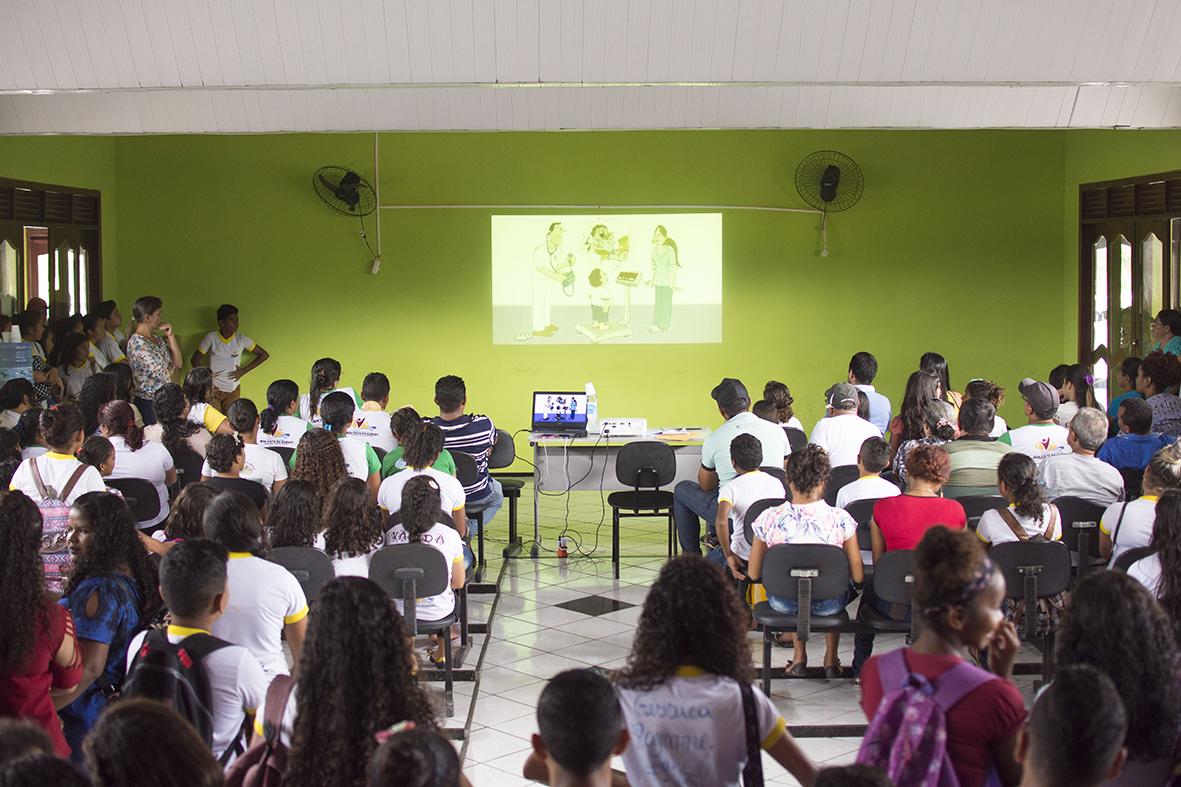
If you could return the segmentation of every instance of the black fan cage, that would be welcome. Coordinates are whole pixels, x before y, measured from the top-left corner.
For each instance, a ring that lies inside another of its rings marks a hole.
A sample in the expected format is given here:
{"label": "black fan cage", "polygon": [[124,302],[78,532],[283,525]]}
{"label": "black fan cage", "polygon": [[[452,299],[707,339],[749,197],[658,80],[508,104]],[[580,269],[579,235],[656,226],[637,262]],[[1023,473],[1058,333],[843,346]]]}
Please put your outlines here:
{"label": "black fan cage", "polygon": [[366,216],[374,212],[377,207],[376,195],[371,185],[362,177],[358,175],[359,180],[356,187],[358,200],[356,204],[351,206],[339,197],[328,184],[337,185],[350,173],[356,174],[353,170],[339,166],[326,166],[318,169],[312,176],[312,183],[316,193],[325,205],[337,212],[350,217]]}
{"label": "black fan cage", "polygon": [[[864,179],[862,171],[852,158],[836,150],[821,150],[807,156],[798,165],[795,175],[795,185],[802,199],[813,208],[830,212],[843,211],[855,205],[861,198],[864,188]],[[830,164],[840,169],[840,178],[834,200],[826,202],[821,197],[821,178]]]}

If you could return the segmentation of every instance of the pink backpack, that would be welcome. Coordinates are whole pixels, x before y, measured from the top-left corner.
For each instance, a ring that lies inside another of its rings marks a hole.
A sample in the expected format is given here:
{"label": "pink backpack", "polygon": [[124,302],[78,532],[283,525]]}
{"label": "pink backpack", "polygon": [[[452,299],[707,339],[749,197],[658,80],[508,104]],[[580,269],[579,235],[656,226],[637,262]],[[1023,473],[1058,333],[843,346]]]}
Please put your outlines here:
{"label": "pink backpack", "polygon": [[72,562],[68,546],[68,521],[71,506],[67,501],[71,492],[89,466],[80,463],[60,492],[45,484],[39,469],[36,458],[30,460],[30,471],[39,496],[37,503],[42,517],[42,542],[40,550],[46,588],[48,592],[60,595],[63,591],[72,568]]}
{"label": "pink backpack", "polygon": [[[878,665],[883,697],[865,735],[856,762],[882,769],[898,787],[959,787],[959,782],[946,749],[946,714],[961,700],[978,687],[998,677],[965,661],[948,670],[933,683],[907,669],[903,648],[881,656]],[[988,784],[997,783],[995,771],[989,775]]]}

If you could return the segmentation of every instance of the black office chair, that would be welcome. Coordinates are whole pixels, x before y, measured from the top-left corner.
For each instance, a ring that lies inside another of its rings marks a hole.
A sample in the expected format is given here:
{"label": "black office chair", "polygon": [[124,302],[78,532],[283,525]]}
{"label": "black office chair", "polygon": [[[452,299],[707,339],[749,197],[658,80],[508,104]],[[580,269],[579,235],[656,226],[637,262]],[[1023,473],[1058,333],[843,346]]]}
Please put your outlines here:
{"label": "black office chair", "polygon": [[792,453],[803,449],[807,444],[807,437],[803,430],[792,427],[783,427]]}
{"label": "black office chair", "polygon": [[1091,569],[1103,566],[1106,562],[1100,551],[1099,524],[1106,509],[1102,505],[1073,496],[1064,496],[1053,501],[1060,513],[1063,537],[1062,541],[1069,549],[1078,578]]}
{"label": "black office chair", "polygon": [[1135,563],[1155,553],[1151,546],[1145,546],[1143,547],[1136,547],[1123,552],[1114,562],[1111,567],[1114,570],[1127,573],[1131,566]]}
{"label": "black office chair", "polygon": [[762,686],[764,693],[770,695],[771,665],[771,648],[776,633],[794,630],[798,641],[807,643],[813,630],[824,633],[851,630],[851,622],[845,609],[832,616],[814,616],[811,611],[812,602],[841,597],[848,588],[850,579],[848,558],[840,547],[811,544],[780,544],[768,550],[763,560],[761,581],[768,595],[797,600],[798,612],[792,615],[776,612],[766,600],[754,606],[753,617],[763,628]]}
{"label": "black office chair", "polygon": [[1143,492],[1142,487],[1143,483],[1144,469],[1140,468],[1120,468],[1119,471],[1124,481],[1125,494],[1124,500],[1133,500],[1141,496]]}
{"label": "black office chair", "polygon": [[378,459],[379,463],[383,462],[386,457],[388,452],[384,449],[372,444],[370,445]]}
{"label": "black office chair", "polygon": [[202,469],[205,461],[203,457],[194,451],[186,450],[172,456],[177,474],[177,481],[175,487],[176,494],[188,484],[200,482],[202,477]]}
{"label": "black office chair", "polygon": [[[481,582],[486,565],[484,544],[485,536],[485,526],[483,515],[488,503],[472,503],[469,501],[465,503],[465,512],[468,517],[477,520],[477,552],[475,566],[475,579],[477,583]],[[475,484],[479,477],[475,459],[469,454],[459,450],[454,450],[450,452],[455,462],[457,479],[465,487]]]}
{"label": "black office chair", "polygon": [[862,599],[857,616],[857,623],[875,633],[907,633],[907,643],[912,644],[919,636],[921,625],[921,615],[913,600],[914,568],[913,552],[909,550],[895,550],[884,553],[874,567],[872,579],[874,593],[883,601],[895,606],[905,605],[910,607],[910,621],[896,619],[883,614]]}
{"label": "black office chair", "polygon": [[266,558],[286,568],[298,581],[309,604],[317,597],[324,585],[335,577],[335,573],[332,561],[324,551],[311,547],[299,547],[288,546],[272,548]]}
{"label": "black office chair", "polygon": [[883,479],[888,481],[899,487],[900,491],[906,491],[906,484],[897,475],[893,470],[884,470],[880,475]]}
{"label": "black office chair", "polygon": [[1024,601],[1024,620],[1019,632],[1023,640],[1034,643],[1042,653],[1042,678],[1047,681],[1051,678],[1053,670],[1052,660],[1056,630],[1052,627],[1039,631],[1038,601],[1065,592],[1069,587],[1071,580],[1071,558],[1068,548],[1062,542],[1031,541],[999,543],[989,550],[989,557],[1001,570],[1005,578],[1007,598]]}
{"label": "black office chair", "polygon": [[[524,484],[523,479],[497,476],[503,490],[503,495],[508,502],[509,514],[509,542],[502,553],[506,558],[516,554],[520,547],[520,540],[518,534],[518,507]],[[516,460],[515,446],[511,435],[505,430],[497,429],[495,442],[489,460],[489,470],[510,467]]]}
{"label": "black office chair", "polygon": [[291,459],[295,452],[295,449],[290,447],[274,446],[267,446],[268,449],[278,454],[282,459],[284,467],[289,467]]}
{"label": "black office chair", "polygon": [[753,524],[763,512],[770,508],[782,505],[787,502],[788,498],[770,498],[756,501],[749,505],[744,515],[743,526],[743,534],[746,541],[753,546],[754,539]]}
{"label": "black office chair", "polygon": [[154,484],[144,479],[136,478],[108,478],[104,479],[106,486],[119,490],[131,511],[136,523],[142,523],[150,521],[160,514],[160,500],[158,492]]}
{"label": "black office chair", "polygon": [[370,564],[369,577],[393,598],[403,601],[403,618],[411,635],[438,634],[442,640],[446,662],[444,669],[445,693],[448,703],[452,702],[454,676],[450,628],[458,621],[455,613],[434,621],[422,621],[417,618],[416,599],[441,594],[451,583],[451,571],[442,553],[433,547],[425,544],[400,544],[383,547],[374,554]]}
{"label": "black office chair", "polygon": [[614,578],[618,580],[620,573],[619,553],[620,519],[627,518],[667,516],[668,528],[668,553],[670,557],[677,553],[677,536],[673,515],[673,492],[660,489],[676,480],[676,460],[673,450],[667,443],[659,441],[638,441],[623,445],[619,450],[615,461],[616,478],[620,484],[631,487],[630,491],[616,491],[608,495],[607,500],[612,509],[612,561]]}
{"label": "black office chair", "polygon": [[825,490],[824,499],[831,506],[835,506],[837,495],[841,488],[858,479],[860,472],[856,465],[843,465],[832,468]]}
{"label": "black office chair", "polygon": [[785,471],[783,467],[771,466],[763,466],[759,468],[760,471],[776,478],[782,484],[785,496],[790,495]]}
{"label": "black office chair", "polygon": [[1008,507],[1008,501],[1000,495],[971,495],[963,497],[956,498],[963,508],[967,519],[967,525],[972,531],[976,529],[983,514],[990,510],[999,510]]}
{"label": "black office chair", "polygon": [[849,504],[845,509],[855,520],[858,526],[857,533],[858,545],[861,550],[872,550],[872,544],[869,525],[872,518],[874,506],[879,500],[876,498],[859,500]]}

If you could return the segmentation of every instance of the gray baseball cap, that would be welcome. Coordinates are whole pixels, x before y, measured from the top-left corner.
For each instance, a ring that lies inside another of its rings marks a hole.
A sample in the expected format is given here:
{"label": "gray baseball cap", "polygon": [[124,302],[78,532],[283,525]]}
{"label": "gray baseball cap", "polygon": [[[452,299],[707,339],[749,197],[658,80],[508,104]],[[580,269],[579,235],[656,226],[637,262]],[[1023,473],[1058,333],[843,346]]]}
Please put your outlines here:
{"label": "gray baseball cap", "polygon": [[842,382],[831,386],[825,393],[827,405],[838,410],[856,410],[859,404],[858,389],[850,383]]}
{"label": "gray baseball cap", "polygon": [[711,392],[712,398],[722,407],[728,410],[735,407],[750,406],[750,400],[748,391],[740,380],[733,378],[724,378]]}
{"label": "gray baseball cap", "polygon": [[1047,418],[1053,416],[1060,403],[1058,391],[1048,383],[1035,380],[1031,378],[1023,378],[1019,384],[1019,391],[1035,415],[1041,418]]}

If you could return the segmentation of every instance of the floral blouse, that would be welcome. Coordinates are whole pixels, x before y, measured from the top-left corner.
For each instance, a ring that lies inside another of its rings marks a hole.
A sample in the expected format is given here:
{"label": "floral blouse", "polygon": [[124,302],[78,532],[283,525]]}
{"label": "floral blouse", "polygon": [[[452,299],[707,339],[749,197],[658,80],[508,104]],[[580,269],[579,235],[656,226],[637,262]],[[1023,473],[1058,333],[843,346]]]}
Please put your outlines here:
{"label": "floral blouse", "polygon": [[133,380],[138,396],[145,398],[149,398],[164,385],[170,382],[175,368],[173,364],[170,350],[165,340],[144,338],[138,334],[133,334],[127,341],[126,353],[133,375]]}

